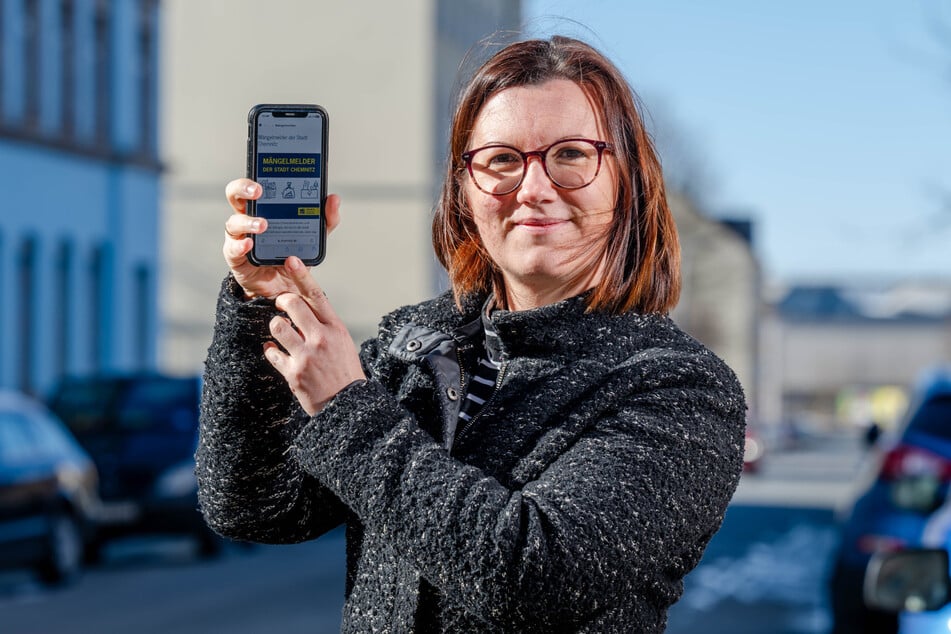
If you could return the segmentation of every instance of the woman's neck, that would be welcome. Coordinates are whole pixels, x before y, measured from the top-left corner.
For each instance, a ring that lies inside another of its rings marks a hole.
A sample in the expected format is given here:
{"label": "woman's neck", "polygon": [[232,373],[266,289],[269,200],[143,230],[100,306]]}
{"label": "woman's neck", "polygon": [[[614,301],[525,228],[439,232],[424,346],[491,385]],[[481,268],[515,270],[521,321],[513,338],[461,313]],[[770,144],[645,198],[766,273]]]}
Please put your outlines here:
{"label": "woman's neck", "polygon": [[563,300],[576,296],[594,287],[603,279],[604,271],[604,260],[587,274],[569,281],[559,280],[518,280],[508,278],[504,279],[503,297],[496,300],[496,304],[502,304],[505,309],[511,311],[527,310],[556,303]]}

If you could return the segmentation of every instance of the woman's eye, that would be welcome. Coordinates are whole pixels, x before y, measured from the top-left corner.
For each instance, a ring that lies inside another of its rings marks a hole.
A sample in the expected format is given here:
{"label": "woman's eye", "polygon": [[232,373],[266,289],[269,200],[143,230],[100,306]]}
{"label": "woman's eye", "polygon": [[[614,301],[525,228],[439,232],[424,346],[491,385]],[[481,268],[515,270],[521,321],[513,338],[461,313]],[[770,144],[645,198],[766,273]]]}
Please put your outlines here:
{"label": "woman's eye", "polygon": [[560,161],[574,161],[586,158],[587,156],[583,149],[569,146],[569,147],[558,148],[555,158]]}
{"label": "woman's eye", "polygon": [[490,165],[505,166],[520,162],[520,157],[513,153],[501,153],[492,156],[489,161]]}

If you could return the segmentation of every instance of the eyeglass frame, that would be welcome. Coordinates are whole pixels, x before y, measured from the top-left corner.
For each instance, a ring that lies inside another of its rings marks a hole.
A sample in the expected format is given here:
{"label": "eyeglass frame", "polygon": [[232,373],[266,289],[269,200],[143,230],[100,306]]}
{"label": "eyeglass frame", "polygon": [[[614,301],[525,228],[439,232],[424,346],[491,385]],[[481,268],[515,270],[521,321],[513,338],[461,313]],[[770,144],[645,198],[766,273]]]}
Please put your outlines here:
{"label": "eyeglass frame", "polygon": [[[599,174],[603,159],[603,154],[605,150],[613,152],[613,145],[608,142],[580,137],[575,137],[559,140],[542,149],[524,152],[513,146],[501,143],[495,143],[463,152],[461,158],[465,164],[473,183],[481,191],[490,195],[503,196],[510,194],[518,189],[524,181],[527,171],[530,157],[537,156],[545,174],[549,181],[558,188],[571,191],[581,189],[588,186],[596,180]],[[546,160],[547,154],[556,145],[574,141],[580,141],[589,143],[594,146],[598,153],[598,163],[592,179],[583,185],[572,187],[562,185],[555,180],[549,172]],[[484,190],[479,184],[472,168],[472,159],[475,153],[487,149],[501,147],[513,150],[521,157],[523,166],[521,175],[516,183],[510,190],[501,193]]]}

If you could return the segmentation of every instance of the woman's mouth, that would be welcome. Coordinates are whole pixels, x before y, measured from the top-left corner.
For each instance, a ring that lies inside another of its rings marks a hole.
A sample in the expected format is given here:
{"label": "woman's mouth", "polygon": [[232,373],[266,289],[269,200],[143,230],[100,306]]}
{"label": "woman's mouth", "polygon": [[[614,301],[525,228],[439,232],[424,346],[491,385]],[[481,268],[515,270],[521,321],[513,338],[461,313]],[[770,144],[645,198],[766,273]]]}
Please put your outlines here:
{"label": "woman's mouth", "polygon": [[565,221],[551,218],[528,218],[516,222],[515,226],[523,230],[533,233],[545,233],[553,230],[564,224]]}

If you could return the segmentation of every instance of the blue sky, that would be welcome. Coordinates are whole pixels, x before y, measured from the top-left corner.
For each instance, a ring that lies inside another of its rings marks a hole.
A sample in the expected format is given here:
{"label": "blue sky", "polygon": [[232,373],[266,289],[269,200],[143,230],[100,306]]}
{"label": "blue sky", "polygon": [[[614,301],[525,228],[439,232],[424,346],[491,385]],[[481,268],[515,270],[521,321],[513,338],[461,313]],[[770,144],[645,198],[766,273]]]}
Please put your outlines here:
{"label": "blue sky", "polygon": [[[716,215],[747,215],[756,221],[756,247],[768,279],[776,281],[873,281],[878,279],[951,277],[951,4],[942,0],[866,0],[774,2],[751,0],[586,0],[523,0],[529,35],[563,32],[592,42],[616,62],[648,107],[649,115],[675,128],[703,167],[704,206]],[[944,44],[936,32],[944,24]]]}

